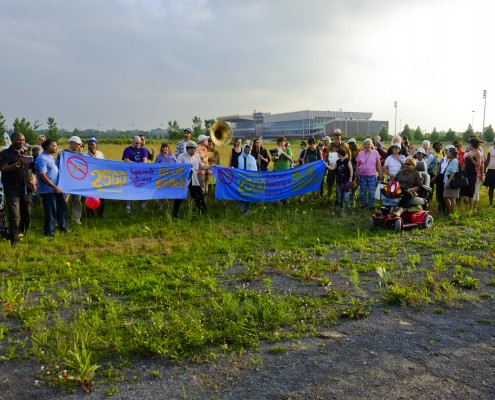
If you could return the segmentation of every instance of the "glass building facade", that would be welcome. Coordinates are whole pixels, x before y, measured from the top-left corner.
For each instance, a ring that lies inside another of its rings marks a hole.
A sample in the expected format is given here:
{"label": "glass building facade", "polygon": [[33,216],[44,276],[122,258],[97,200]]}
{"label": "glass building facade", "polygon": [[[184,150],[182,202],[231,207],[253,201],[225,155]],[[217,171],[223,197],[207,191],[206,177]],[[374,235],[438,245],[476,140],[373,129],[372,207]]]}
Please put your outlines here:
{"label": "glass building facade", "polygon": [[255,112],[251,115],[235,115],[219,117],[217,119],[230,123],[235,137],[249,138],[260,137],[271,139],[281,136],[292,138],[305,139],[311,136],[318,137],[329,135],[337,128],[341,129],[346,137],[355,136],[370,136],[378,134],[384,126],[388,131],[388,121],[374,121],[370,120],[372,113],[356,112],[303,110],[294,112],[275,114]]}

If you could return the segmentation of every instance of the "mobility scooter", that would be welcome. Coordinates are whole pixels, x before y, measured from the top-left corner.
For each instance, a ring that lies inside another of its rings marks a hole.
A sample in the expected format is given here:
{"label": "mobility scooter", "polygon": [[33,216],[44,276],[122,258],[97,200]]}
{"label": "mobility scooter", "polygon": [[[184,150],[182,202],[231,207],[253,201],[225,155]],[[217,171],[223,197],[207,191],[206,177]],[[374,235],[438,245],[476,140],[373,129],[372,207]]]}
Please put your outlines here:
{"label": "mobility scooter", "polygon": [[420,227],[425,229],[433,227],[433,218],[427,209],[429,199],[431,198],[432,190],[430,186],[430,177],[427,172],[425,163],[422,161],[417,161],[416,170],[422,173],[423,179],[423,186],[420,195],[411,199],[400,216],[392,214],[392,208],[396,207],[400,199],[400,187],[398,182],[392,180],[388,182],[387,187],[380,189],[380,200],[381,206],[380,211],[373,214],[370,220],[370,228],[375,229],[380,227],[392,229],[397,233],[404,229]]}

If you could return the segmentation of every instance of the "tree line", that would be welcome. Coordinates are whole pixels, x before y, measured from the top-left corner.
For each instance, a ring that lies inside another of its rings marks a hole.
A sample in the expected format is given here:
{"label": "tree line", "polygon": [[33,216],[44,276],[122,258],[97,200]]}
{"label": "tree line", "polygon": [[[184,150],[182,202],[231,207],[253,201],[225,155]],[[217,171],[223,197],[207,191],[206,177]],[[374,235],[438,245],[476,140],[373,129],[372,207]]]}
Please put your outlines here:
{"label": "tree line", "polygon": [[[120,140],[125,140],[131,136],[137,134],[145,134],[148,138],[161,139],[166,138],[169,140],[174,141],[182,139],[184,127],[180,127],[176,120],[168,121],[168,125],[166,129],[154,129],[150,131],[132,130],[123,131],[115,130],[100,131],[93,129],[89,129],[82,131],[76,128],[71,132],[59,129],[57,123],[53,117],[48,117],[47,122],[47,129],[40,129],[40,124],[38,120],[31,122],[24,118],[16,118],[13,124],[13,131],[18,131],[23,133],[26,138],[26,142],[32,144],[37,143],[37,138],[39,134],[43,134],[58,141],[62,135],[68,137],[74,135],[85,137],[95,136],[104,142],[112,142]],[[424,132],[419,126],[414,130],[406,124],[400,134],[407,137],[416,142],[426,139],[433,141],[443,141],[452,142],[459,139],[467,141],[471,135],[477,134],[483,138],[487,143],[492,143],[495,137],[495,132],[491,125],[485,128],[483,133],[475,132],[469,123],[467,130],[463,132],[456,132],[449,128],[449,131],[439,131],[435,128],[429,133]],[[194,116],[190,127],[194,137],[207,133],[215,122],[214,118],[202,120],[199,116]],[[5,145],[4,134],[7,131],[7,124],[4,117],[0,111],[0,144]],[[384,141],[390,140],[391,135],[384,126],[380,131],[380,135]]]}

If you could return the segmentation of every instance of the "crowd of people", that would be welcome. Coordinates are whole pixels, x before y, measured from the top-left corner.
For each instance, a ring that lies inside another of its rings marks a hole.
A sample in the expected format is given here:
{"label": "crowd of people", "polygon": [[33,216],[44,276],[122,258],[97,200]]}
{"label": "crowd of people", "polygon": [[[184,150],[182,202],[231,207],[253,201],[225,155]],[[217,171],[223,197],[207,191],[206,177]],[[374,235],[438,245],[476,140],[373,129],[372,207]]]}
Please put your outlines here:
{"label": "crowd of people", "polygon": [[[481,185],[488,187],[488,203],[493,206],[493,194],[495,186],[495,146],[490,146],[485,157],[481,139],[476,136],[470,137],[464,151],[459,140],[443,147],[442,143],[424,140],[418,148],[408,142],[408,138],[398,135],[394,136],[388,149],[382,142],[380,137],[366,138],[360,147],[354,137],[343,142],[340,128],[333,131],[333,139],[326,135],[319,144],[314,137],[301,142],[299,152],[295,156],[285,137],[279,137],[275,148],[267,151],[260,137],[243,144],[241,139],[236,139],[229,155],[227,167],[255,171],[268,171],[271,162],[273,171],[280,171],[322,160],[326,163],[327,171],[319,191],[309,194],[309,200],[314,203],[316,197],[325,197],[325,185],[327,204],[335,204],[339,214],[352,212],[352,198],[360,209],[374,210],[378,183],[385,180],[399,181],[402,189],[402,198],[394,214],[400,215],[410,198],[419,195],[423,177],[416,170],[417,162],[422,162],[426,167],[435,196],[439,212],[451,214],[458,205],[464,204],[471,210],[476,210],[480,199]],[[27,145],[23,133],[16,132],[11,137],[12,143],[0,153],[0,169],[5,207],[8,218],[8,234],[11,244],[15,246],[30,227],[33,202],[39,201],[43,207],[44,217],[44,236],[54,236],[55,231],[68,232],[70,204],[70,223],[80,225],[83,212],[83,202],[80,195],[66,195],[58,185],[60,150],[55,140],[39,135],[39,144],[32,146]],[[214,193],[215,181],[212,171],[213,165],[221,165],[220,153],[210,137],[202,135],[193,141],[190,128],[185,128],[183,139],[176,144],[174,154],[168,143],[162,143],[158,155],[155,148],[147,149],[144,135],[133,136],[131,145],[125,148],[122,155],[122,161],[137,163],[155,162],[160,164],[187,163],[194,165],[188,189],[199,213],[208,214],[207,200]],[[94,136],[87,141],[88,149],[84,152],[84,144],[78,136],[72,136],[65,151],[95,158],[105,159]],[[104,217],[105,202],[102,198],[98,209],[86,208],[86,218]],[[468,182],[462,188],[453,187],[452,182],[461,170]],[[172,216],[178,218],[182,200],[173,200]],[[249,212],[251,202],[239,202],[240,213]],[[132,201],[125,201],[125,212],[132,213]],[[0,226],[4,226],[3,214],[0,212]],[[140,201],[141,210],[146,208],[146,201]],[[301,196],[298,201],[302,203],[305,197]]]}

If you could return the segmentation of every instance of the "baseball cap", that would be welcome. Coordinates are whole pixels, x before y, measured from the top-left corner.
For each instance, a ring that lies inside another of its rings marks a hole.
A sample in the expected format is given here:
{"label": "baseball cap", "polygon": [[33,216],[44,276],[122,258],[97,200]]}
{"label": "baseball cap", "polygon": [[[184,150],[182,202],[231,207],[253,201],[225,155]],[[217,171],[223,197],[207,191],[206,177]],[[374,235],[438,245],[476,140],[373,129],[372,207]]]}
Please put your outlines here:
{"label": "baseball cap", "polygon": [[199,135],[198,139],[198,143],[201,142],[202,142],[207,139],[209,139],[209,136],[203,135],[204,134],[200,135]]}
{"label": "baseball cap", "polygon": [[198,148],[197,144],[195,142],[191,141],[190,141],[188,142],[187,143],[185,147],[187,148],[185,149],[190,148]]}
{"label": "baseball cap", "polygon": [[82,145],[82,141],[81,141],[80,137],[76,136],[72,136],[71,138],[70,136],[69,142],[74,142],[79,145]]}
{"label": "baseball cap", "polygon": [[426,154],[425,150],[421,147],[417,149],[416,152],[417,153],[419,153]]}
{"label": "baseball cap", "polygon": [[357,144],[356,140],[354,138],[350,138],[347,142],[347,144],[352,143]]}
{"label": "baseball cap", "polygon": [[329,141],[330,143],[331,140],[329,136],[325,136],[323,139],[323,141]]}
{"label": "baseball cap", "polygon": [[191,133],[192,132],[190,128],[185,128],[184,131],[184,133],[187,132]]}
{"label": "baseball cap", "polygon": [[449,144],[445,146],[445,150],[451,149],[455,149],[455,146],[451,144]]}

